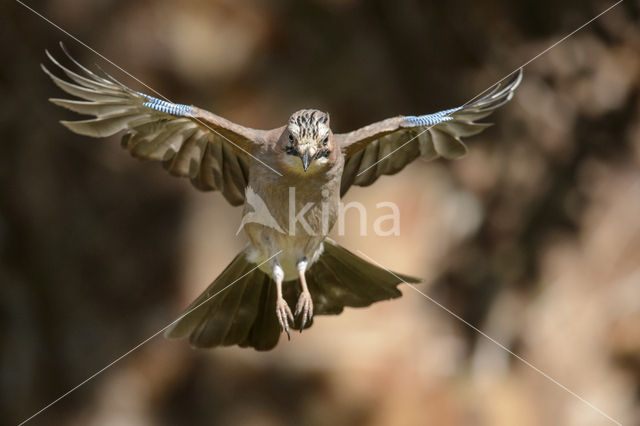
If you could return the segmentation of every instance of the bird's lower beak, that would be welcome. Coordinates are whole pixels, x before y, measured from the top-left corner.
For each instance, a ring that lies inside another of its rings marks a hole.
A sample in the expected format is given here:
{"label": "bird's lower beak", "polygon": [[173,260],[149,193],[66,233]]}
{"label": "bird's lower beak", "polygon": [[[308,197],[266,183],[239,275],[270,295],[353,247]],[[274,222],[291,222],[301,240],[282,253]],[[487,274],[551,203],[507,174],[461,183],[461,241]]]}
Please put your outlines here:
{"label": "bird's lower beak", "polygon": [[304,152],[304,153],[301,157],[303,168],[305,172],[306,172],[312,160],[312,159],[308,150]]}

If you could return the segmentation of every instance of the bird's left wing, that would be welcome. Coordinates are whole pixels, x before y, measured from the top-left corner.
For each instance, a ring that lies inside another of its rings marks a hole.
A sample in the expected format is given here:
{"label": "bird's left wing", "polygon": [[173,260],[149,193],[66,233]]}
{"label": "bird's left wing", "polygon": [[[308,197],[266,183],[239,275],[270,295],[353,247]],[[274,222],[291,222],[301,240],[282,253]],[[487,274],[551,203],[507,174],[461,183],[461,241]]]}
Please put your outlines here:
{"label": "bird's left wing", "polygon": [[468,150],[460,138],[474,135],[491,125],[486,123],[479,123],[475,121],[484,118],[511,99],[522,78],[522,69],[512,78],[504,87],[497,83],[487,94],[476,100],[463,106],[421,116],[400,116],[377,122],[346,134],[335,134],[345,155],[345,163],[341,186],[341,195],[344,195],[351,185],[367,186],[376,181],[378,177],[397,173],[413,160],[420,157],[430,160],[441,156],[448,159],[460,158]]}
{"label": "bird's left wing", "polygon": [[81,100],[59,99],[49,99],[53,103],[79,113],[94,117],[89,119],[77,121],[61,121],[64,125],[75,133],[95,137],[106,137],[126,130],[121,143],[133,156],[141,159],[161,161],[163,165],[171,174],[190,178],[193,185],[201,190],[219,190],[232,205],[243,204],[248,180],[250,153],[255,144],[261,143],[264,131],[247,128],[231,122],[208,111],[192,106],[171,103],[128,88],[107,74],[101,76],[85,68],[69,55],[62,45],[69,59],[79,68],[82,75],[63,66],[47,51],[47,56],[64,74],[67,79],[57,77],[43,65],[43,69],[58,87]]}

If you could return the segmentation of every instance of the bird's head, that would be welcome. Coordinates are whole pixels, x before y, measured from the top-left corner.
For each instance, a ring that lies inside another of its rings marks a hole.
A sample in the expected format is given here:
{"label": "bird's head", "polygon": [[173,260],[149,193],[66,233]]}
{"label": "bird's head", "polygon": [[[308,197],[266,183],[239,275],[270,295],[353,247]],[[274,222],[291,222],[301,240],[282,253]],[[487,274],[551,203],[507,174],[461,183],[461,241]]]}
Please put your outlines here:
{"label": "bird's head", "polygon": [[290,118],[285,134],[286,139],[285,147],[286,162],[290,164],[294,162],[306,172],[313,164],[324,165],[329,161],[329,157],[333,149],[333,136],[329,126],[329,114],[318,110],[310,109],[295,112]]}

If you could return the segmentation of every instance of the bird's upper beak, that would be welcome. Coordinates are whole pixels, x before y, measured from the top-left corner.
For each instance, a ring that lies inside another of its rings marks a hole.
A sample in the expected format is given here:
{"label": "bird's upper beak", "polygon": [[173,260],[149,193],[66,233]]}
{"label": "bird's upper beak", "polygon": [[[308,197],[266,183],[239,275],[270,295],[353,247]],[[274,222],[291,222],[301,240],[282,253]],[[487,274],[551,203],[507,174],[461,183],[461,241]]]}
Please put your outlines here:
{"label": "bird's upper beak", "polygon": [[301,158],[304,171],[306,172],[312,160],[309,150],[306,150],[302,156],[299,158]]}

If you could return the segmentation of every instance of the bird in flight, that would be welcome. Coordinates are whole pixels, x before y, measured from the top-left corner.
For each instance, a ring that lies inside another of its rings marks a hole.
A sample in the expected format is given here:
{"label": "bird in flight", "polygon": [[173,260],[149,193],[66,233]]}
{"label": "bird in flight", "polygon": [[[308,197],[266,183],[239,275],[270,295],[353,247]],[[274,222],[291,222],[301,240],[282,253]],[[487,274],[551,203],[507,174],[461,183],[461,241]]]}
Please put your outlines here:
{"label": "bird in flight", "polygon": [[[312,325],[314,315],[340,314],[345,306],[358,307],[401,296],[397,286],[403,282],[420,282],[416,278],[387,271],[360,258],[326,236],[337,219],[340,199],[351,186],[369,186],[381,176],[395,174],[416,158],[433,159],[440,157],[454,159],[463,156],[467,150],[460,138],[477,134],[490,124],[477,122],[510,100],[522,77],[522,69],[504,86],[497,84],[483,96],[462,106],[426,115],[393,117],[347,133],[332,133],[328,113],[313,109],[295,111],[285,125],[269,130],[258,130],[239,125],[198,107],[172,103],[128,88],[108,74],[100,75],[82,66],[62,47],[77,72],[62,65],[47,51],[47,56],[65,77],[60,78],[41,66],[57,86],[77,99],[49,99],[55,104],[93,118],[60,122],[75,133],[95,137],[107,137],[123,131],[122,146],[138,159],[158,161],[172,175],[188,178],[198,190],[219,192],[234,206],[244,205],[243,229],[250,242],[165,333],[169,338],[187,338],[195,348],[235,345],[263,350],[273,349],[283,331],[289,336],[290,329],[304,330]],[[269,221],[258,220],[264,210],[270,213]],[[304,212],[303,219],[294,212]]]}

